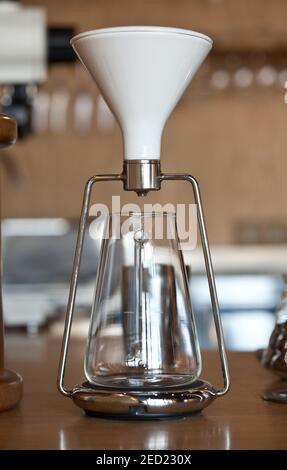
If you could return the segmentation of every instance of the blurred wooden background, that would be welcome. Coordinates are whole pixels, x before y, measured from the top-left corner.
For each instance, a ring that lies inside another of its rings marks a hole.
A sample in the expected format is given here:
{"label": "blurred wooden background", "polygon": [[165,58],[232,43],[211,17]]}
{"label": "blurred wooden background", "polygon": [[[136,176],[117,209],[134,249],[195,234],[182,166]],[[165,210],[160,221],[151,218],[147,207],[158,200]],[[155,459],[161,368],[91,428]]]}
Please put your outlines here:
{"label": "blurred wooden background", "polygon": [[[41,5],[46,6],[50,25],[72,24],[78,32],[106,26],[140,24],[182,27],[197,30],[211,36],[216,41],[213,54],[174,112],[165,129],[162,150],[162,166],[164,171],[191,172],[200,181],[205,205],[211,243],[236,243],[240,237],[239,228],[256,225],[273,227],[275,240],[278,230],[285,230],[287,190],[286,180],[287,170],[287,109],[284,99],[284,86],[267,86],[227,87],[223,89],[205,89],[204,82],[200,84],[200,77],[225,66],[226,57],[243,57],[243,65],[260,59],[263,65],[280,61],[280,68],[287,67],[287,2],[283,0],[94,0],[54,0],[22,2],[28,5]],[[16,177],[9,177],[9,171],[2,170],[3,214],[7,217],[42,217],[65,216],[75,218],[79,215],[83,187],[87,178],[94,173],[121,171],[122,157],[121,137],[117,125],[108,133],[100,132],[95,122],[93,131],[84,137],[74,132],[71,124],[64,133],[54,134],[49,132],[31,137],[8,150],[5,160],[13,163]],[[79,66],[51,66],[48,81],[41,89],[51,90],[55,87],[66,87],[72,97],[82,88],[96,95],[97,90]],[[178,202],[188,202],[190,187],[171,184],[158,194],[149,196],[147,202],[154,200]],[[95,194],[98,202],[108,202],[116,187],[104,185]],[[128,201],[132,195],[123,195]]]}

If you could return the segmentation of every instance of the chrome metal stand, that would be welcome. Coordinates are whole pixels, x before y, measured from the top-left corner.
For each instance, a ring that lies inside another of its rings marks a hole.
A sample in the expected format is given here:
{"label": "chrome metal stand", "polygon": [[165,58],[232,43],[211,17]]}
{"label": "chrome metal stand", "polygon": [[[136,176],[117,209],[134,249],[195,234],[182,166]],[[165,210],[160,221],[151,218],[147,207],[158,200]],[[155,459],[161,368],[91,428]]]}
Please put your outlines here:
{"label": "chrome metal stand", "polygon": [[[199,186],[195,178],[188,174],[165,174],[160,172],[160,164],[158,160],[133,160],[124,162],[123,174],[97,175],[88,180],[85,189],[73,267],[60,361],[58,379],[58,389],[65,396],[72,398],[75,404],[85,410],[87,414],[98,416],[141,419],[161,418],[181,416],[197,412],[209,405],[214,399],[227,393],[230,383],[229,373],[218,301],[211,257]],[[162,181],[181,180],[189,182],[192,186],[195,201],[197,208],[199,227],[211,299],[212,309],[218,344],[223,380],[223,386],[217,389],[207,382],[199,380],[184,388],[144,392],[136,391],[116,391],[108,390],[86,383],[76,386],[70,390],[65,387],[64,381],[68,350],[75,303],[85,232],[88,218],[91,192],[95,183],[106,181],[122,181],[126,191],[134,191],[139,195],[144,195],[151,190],[160,190]]]}

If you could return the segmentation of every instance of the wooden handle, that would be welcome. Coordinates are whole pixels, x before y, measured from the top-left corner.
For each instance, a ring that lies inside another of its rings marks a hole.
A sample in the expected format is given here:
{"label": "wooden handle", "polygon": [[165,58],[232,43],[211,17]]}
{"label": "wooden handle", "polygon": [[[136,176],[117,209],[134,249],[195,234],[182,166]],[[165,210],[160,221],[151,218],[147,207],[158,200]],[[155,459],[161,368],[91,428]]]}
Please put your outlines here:
{"label": "wooden handle", "polygon": [[[17,124],[14,118],[4,114],[0,114],[0,148],[3,148],[13,144],[16,140],[17,136]],[[2,274],[1,269],[2,263],[0,263],[0,376],[4,371],[4,327],[3,318],[2,295]],[[0,214],[0,262],[2,259],[1,234],[1,211]]]}
{"label": "wooden handle", "polygon": [[8,146],[14,144],[17,138],[17,123],[14,117],[8,116],[4,114],[0,114],[0,148],[3,148]]}
{"label": "wooden handle", "polygon": [[[16,373],[4,368],[4,323],[3,316],[2,293],[2,278],[1,265],[0,268],[0,412],[14,407],[20,400],[22,395],[22,378]],[[14,118],[0,113],[0,148],[3,148],[13,144],[17,138],[17,124]],[[1,245],[1,224],[0,227],[0,262],[2,258]],[[0,225],[1,223],[1,212],[0,214]]]}

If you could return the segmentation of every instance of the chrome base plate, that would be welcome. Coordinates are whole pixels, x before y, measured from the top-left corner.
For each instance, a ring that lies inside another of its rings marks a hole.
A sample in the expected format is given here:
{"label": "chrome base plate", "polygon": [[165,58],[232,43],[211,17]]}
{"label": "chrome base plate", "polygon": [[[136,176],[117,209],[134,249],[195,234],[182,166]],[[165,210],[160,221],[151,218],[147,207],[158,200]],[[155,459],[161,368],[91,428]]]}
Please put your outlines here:
{"label": "chrome base plate", "polygon": [[72,396],[74,403],[85,411],[87,415],[91,416],[116,419],[155,419],[178,418],[198,413],[212,402],[216,397],[215,391],[211,384],[204,381],[198,380],[187,388],[176,388],[167,390],[149,391],[129,391],[106,389],[92,386],[88,383],[75,387]]}

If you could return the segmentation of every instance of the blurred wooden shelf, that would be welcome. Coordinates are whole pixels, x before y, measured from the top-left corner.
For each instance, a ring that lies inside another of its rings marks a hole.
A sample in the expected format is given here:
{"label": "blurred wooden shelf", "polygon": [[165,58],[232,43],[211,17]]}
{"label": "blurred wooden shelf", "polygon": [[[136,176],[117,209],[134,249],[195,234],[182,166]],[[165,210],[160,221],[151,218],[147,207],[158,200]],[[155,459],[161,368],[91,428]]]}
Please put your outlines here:
{"label": "blurred wooden shelf", "polygon": [[24,0],[23,4],[42,6],[47,8],[49,22],[53,25],[74,24],[79,31],[83,31],[102,27],[132,25],[148,25],[171,26],[197,30],[211,36],[214,40],[215,49],[222,50],[248,50],[252,48],[259,50],[273,50],[279,48],[287,49],[286,21],[287,15],[287,2],[283,0],[274,0],[267,2],[263,0],[185,0],[125,0],[91,0],[79,1],[62,0],[59,4],[58,0]]}

